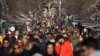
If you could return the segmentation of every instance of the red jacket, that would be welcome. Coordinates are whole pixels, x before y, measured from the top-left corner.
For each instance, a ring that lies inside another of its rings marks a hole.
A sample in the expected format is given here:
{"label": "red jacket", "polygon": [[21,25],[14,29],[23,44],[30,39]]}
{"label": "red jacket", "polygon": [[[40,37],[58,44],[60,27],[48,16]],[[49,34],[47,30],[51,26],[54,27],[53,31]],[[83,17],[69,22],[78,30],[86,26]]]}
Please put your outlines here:
{"label": "red jacket", "polygon": [[70,41],[66,41],[62,44],[56,43],[55,50],[57,55],[60,56],[73,56],[72,46],[71,45]]}

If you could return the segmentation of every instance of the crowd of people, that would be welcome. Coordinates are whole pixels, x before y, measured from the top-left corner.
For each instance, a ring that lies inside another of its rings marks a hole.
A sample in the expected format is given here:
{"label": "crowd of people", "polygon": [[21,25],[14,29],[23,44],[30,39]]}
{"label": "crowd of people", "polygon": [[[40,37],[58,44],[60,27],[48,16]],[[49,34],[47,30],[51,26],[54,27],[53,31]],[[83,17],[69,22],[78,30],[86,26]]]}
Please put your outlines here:
{"label": "crowd of people", "polygon": [[[99,52],[100,44],[99,39],[100,41],[99,37],[100,38],[99,34],[95,36],[91,35],[91,37],[88,33],[88,37],[83,31],[81,35],[80,32],[80,31],[76,29],[69,26],[68,25],[65,21],[66,20],[61,19],[49,18],[40,18],[40,17],[35,20],[34,21],[30,28],[30,30],[25,33],[22,33],[18,30],[13,31],[15,32],[9,31],[6,33],[0,33],[0,56],[91,56],[93,54],[95,56],[94,53],[95,51]],[[99,54],[98,56],[100,56]]]}

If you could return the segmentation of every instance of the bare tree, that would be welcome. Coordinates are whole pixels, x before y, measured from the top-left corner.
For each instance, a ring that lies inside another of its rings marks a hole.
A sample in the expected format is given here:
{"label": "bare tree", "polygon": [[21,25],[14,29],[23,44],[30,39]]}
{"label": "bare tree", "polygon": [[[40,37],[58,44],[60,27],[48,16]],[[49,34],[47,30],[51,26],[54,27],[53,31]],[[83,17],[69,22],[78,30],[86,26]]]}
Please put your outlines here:
{"label": "bare tree", "polygon": [[63,5],[66,9],[68,11],[73,14],[74,14],[78,15],[80,19],[84,19],[85,18],[87,13],[87,9],[91,4],[95,2],[95,0],[61,0],[63,1]]}
{"label": "bare tree", "polygon": [[25,13],[26,11],[30,11],[34,10],[34,8],[38,7],[39,1],[41,0],[6,0],[7,4],[9,8],[9,12],[10,10],[9,14],[10,12],[11,16],[13,16],[17,15],[21,13]]}
{"label": "bare tree", "polygon": [[[84,19],[87,15],[88,14],[87,11],[88,7],[89,8],[91,4],[95,3],[96,0],[62,0],[62,7],[66,8],[66,11],[70,12],[72,14],[78,15],[80,19]],[[35,9],[33,8],[37,8],[40,2],[41,1],[43,0],[6,0],[8,6],[10,11],[9,14],[10,12],[11,16],[14,16],[18,14],[23,13],[27,11],[31,11]],[[98,8],[99,10],[99,7]]]}

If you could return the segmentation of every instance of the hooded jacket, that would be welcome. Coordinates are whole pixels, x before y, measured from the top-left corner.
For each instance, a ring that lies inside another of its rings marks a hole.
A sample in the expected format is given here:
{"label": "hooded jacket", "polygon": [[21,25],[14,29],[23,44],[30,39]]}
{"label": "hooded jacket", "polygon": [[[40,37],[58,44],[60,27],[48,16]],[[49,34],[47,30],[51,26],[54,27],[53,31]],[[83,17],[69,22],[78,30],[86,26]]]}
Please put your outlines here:
{"label": "hooded jacket", "polygon": [[56,50],[56,54],[59,56],[73,56],[73,52],[71,44],[69,40],[67,40],[62,44],[56,43],[55,50]]}

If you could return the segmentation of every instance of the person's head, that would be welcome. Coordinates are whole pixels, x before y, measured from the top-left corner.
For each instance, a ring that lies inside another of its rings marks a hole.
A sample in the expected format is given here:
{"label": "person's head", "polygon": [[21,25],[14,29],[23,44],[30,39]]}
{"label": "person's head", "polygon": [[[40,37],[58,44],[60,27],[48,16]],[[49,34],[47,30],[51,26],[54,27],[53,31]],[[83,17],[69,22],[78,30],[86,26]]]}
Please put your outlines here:
{"label": "person's head", "polygon": [[26,34],[23,34],[23,38],[28,38],[30,37]]}
{"label": "person's head", "polygon": [[28,42],[28,38],[24,38],[23,36],[22,41],[23,45],[26,45]]}
{"label": "person's head", "polygon": [[23,49],[17,44],[19,43],[15,43],[13,47],[13,50],[15,54],[19,54],[23,52],[22,51]]}
{"label": "person's head", "polygon": [[27,52],[28,51],[32,50],[33,46],[34,47],[32,43],[30,41],[26,47]]}
{"label": "person's head", "polygon": [[57,35],[56,38],[56,42],[63,43],[65,40],[63,35]]}
{"label": "person's head", "polygon": [[89,56],[100,56],[100,50],[98,51],[96,51]]}
{"label": "person's head", "polygon": [[84,39],[81,44],[81,56],[88,56],[95,51],[99,49],[99,47],[97,39],[89,37],[85,39]]}
{"label": "person's head", "polygon": [[54,52],[55,48],[54,45],[55,47],[54,43],[48,42],[46,45],[46,55],[50,56],[55,55],[55,50]]}
{"label": "person's head", "polygon": [[15,33],[15,35],[19,35],[19,30],[16,30]]}
{"label": "person's head", "polygon": [[11,45],[10,44],[8,40],[9,39],[4,38],[3,41],[3,46],[7,48]]}
{"label": "person's head", "polygon": [[17,42],[20,47],[23,47],[23,44],[21,39],[18,39]]}
{"label": "person's head", "polygon": [[31,56],[43,56],[43,55],[39,53],[36,53]]}

